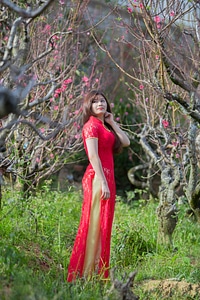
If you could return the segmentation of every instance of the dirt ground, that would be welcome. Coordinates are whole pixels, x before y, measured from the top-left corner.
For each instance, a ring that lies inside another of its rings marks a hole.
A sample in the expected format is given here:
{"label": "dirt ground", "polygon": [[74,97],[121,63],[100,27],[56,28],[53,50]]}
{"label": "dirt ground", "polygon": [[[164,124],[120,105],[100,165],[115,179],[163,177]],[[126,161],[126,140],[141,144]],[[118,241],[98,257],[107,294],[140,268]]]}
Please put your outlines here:
{"label": "dirt ground", "polygon": [[188,299],[200,299],[200,284],[191,284],[184,281],[178,281],[171,279],[167,279],[169,280],[149,280],[142,283],[142,288],[145,292],[149,292],[152,295],[156,294],[155,295],[155,300],[160,299],[168,299],[172,297],[177,295],[178,299],[176,300],[181,299],[181,295],[185,300],[187,295]]}

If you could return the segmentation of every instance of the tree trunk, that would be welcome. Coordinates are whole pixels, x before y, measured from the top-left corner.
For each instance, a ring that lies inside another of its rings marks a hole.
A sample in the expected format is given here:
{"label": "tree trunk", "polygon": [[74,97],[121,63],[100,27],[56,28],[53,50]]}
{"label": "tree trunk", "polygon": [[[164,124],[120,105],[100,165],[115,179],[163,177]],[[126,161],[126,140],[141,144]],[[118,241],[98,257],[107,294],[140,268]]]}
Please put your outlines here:
{"label": "tree trunk", "polygon": [[161,184],[159,194],[159,205],[157,209],[157,213],[159,221],[158,241],[159,245],[164,243],[167,247],[174,248],[172,237],[175,228],[178,220],[177,213],[176,203],[175,190],[178,185],[180,180],[180,176],[178,168],[172,169],[172,167],[166,167],[161,174]]}

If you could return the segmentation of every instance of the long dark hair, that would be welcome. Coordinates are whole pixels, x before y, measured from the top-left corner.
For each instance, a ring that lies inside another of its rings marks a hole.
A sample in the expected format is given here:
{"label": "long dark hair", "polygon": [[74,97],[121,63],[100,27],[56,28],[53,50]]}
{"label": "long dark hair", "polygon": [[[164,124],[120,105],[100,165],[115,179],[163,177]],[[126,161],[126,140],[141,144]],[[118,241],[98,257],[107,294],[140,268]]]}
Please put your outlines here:
{"label": "long dark hair", "polygon": [[[83,116],[82,114],[83,124],[84,124],[89,120],[90,116],[92,116],[96,117],[96,116],[92,111],[92,101],[99,95],[103,96],[106,101],[107,105],[107,112],[112,113],[110,105],[106,97],[101,91],[97,90],[91,90],[85,97],[83,103]],[[109,130],[113,132],[115,136],[114,153],[120,153],[122,149],[122,145],[120,140],[119,139],[119,138],[113,129],[112,126],[105,121],[105,125]]]}

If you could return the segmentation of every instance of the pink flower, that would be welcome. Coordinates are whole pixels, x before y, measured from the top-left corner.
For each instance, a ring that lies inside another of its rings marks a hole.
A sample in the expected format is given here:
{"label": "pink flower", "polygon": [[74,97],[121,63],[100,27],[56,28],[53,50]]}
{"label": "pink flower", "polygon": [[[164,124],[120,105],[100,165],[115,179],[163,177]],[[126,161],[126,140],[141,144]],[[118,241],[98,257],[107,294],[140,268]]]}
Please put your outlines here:
{"label": "pink flower", "polygon": [[59,94],[55,93],[54,96],[54,98],[58,98],[59,96]]}
{"label": "pink flower", "polygon": [[46,131],[44,130],[46,129],[42,128],[40,129],[41,133],[44,133]]}
{"label": "pink flower", "polygon": [[120,103],[123,102],[123,99],[121,98],[119,99]]}
{"label": "pink flower", "polygon": [[57,105],[52,108],[56,111],[58,111],[59,107],[58,105]]}
{"label": "pink flower", "polygon": [[113,108],[115,107],[113,106],[115,106],[113,102],[111,104],[110,102],[110,107]]}
{"label": "pink flower", "polygon": [[126,117],[128,115],[130,114],[127,112],[124,113]]}
{"label": "pink flower", "polygon": [[175,12],[173,11],[172,12],[171,10],[170,15],[172,18],[175,14]]}
{"label": "pink flower", "polygon": [[87,76],[83,76],[82,81],[86,83],[90,80],[89,79]]}
{"label": "pink flower", "polygon": [[51,29],[51,26],[47,24],[46,24],[42,32],[45,33],[49,33]]}
{"label": "pink flower", "polygon": [[55,94],[56,93],[60,94],[62,90],[60,89],[62,88],[59,88],[55,90]]}
{"label": "pink flower", "polygon": [[59,40],[61,38],[57,35],[55,35],[51,38],[54,40]]}
{"label": "pink flower", "polygon": [[144,85],[140,84],[139,89],[142,90],[144,89]]}
{"label": "pink flower", "polygon": [[59,3],[62,5],[66,4],[65,3],[65,1],[63,0],[59,0]]}
{"label": "pink flower", "polygon": [[116,117],[116,121],[120,121],[120,117]]}
{"label": "pink flower", "polygon": [[132,13],[133,12],[132,8],[128,7],[127,9],[128,13]]}
{"label": "pink flower", "polygon": [[161,20],[159,16],[156,16],[155,15],[154,20],[157,24],[161,22]]}
{"label": "pink flower", "polygon": [[159,55],[157,55],[155,57],[157,61],[159,59]]}
{"label": "pink flower", "polygon": [[40,158],[38,156],[36,159],[36,163],[39,163],[40,162]]}
{"label": "pink flower", "polygon": [[64,81],[63,83],[65,84],[68,84],[73,82],[72,78],[69,78],[65,80]]}
{"label": "pink flower", "polygon": [[165,128],[169,127],[169,122],[166,120],[162,120],[163,127]]}
{"label": "pink flower", "polygon": [[178,141],[173,141],[172,144],[174,147],[177,147],[179,143]]}
{"label": "pink flower", "polygon": [[54,158],[54,154],[52,153],[50,153],[50,158],[53,159]]}
{"label": "pink flower", "polygon": [[139,5],[142,10],[144,7],[142,3],[139,4]]}

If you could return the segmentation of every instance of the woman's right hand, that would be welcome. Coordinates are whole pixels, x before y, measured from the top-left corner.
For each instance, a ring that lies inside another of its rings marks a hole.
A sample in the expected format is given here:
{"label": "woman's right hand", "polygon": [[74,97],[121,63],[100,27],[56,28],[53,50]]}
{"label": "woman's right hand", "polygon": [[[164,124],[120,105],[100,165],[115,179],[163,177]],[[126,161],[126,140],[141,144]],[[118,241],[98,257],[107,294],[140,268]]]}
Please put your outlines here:
{"label": "woman's right hand", "polygon": [[110,192],[107,182],[104,182],[103,180],[102,184],[102,188],[101,199],[105,200],[110,198]]}

